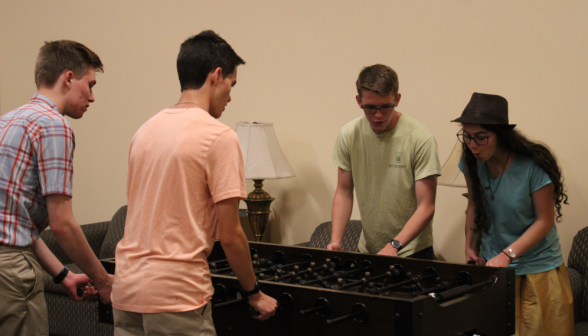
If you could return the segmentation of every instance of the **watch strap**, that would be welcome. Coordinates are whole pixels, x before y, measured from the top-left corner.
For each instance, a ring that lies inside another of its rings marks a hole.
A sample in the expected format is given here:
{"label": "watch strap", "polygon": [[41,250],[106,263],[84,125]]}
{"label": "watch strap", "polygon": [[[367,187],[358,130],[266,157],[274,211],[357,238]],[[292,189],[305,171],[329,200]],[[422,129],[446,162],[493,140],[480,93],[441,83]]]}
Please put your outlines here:
{"label": "watch strap", "polygon": [[402,243],[401,243],[397,240],[393,239],[390,243],[391,244],[393,248],[397,249],[397,251],[399,251],[403,248]]}
{"label": "watch strap", "polygon": [[257,294],[259,291],[260,293],[260,287],[258,279],[257,281],[256,279],[253,290],[247,291],[244,290],[244,295],[248,297]]}
{"label": "watch strap", "polygon": [[69,269],[65,267],[64,267],[60,273],[54,278],[53,277],[53,282],[57,284],[60,284],[65,278],[69,272]]}

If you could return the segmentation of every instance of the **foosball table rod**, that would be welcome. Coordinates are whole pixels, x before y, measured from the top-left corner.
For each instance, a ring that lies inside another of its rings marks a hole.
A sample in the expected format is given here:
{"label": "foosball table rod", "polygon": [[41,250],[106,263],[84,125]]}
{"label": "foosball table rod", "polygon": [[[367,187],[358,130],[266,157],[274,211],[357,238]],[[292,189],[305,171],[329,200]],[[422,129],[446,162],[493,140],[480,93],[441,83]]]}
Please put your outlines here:
{"label": "foosball table rod", "polygon": [[361,303],[356,303],[353,307],[351,313],[334,319],[330,319],[326,321],[326,325],[330,325],[354,318],[353,319],[358,323],[365,323],[369,318],[369,313],[366,306]]}

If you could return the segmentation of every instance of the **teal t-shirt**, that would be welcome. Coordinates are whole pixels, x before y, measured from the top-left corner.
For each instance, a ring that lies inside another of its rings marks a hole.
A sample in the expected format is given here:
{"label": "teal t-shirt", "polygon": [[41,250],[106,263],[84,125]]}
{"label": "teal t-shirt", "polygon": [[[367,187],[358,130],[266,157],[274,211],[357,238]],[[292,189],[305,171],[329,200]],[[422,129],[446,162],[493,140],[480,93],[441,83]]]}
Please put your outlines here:
{"label": "teal t-shirt", "polygon": [[[503,173],[502,177],[495,180],[488,176],[486,165],[478,160],[478,174],[482,188],[490,225],[488,234],[483,234],[480,255],[489,260],[497,255],[520,237],[536,220],[532,197],[533,193],[551,182],[547,173],[530,159],[525,157],[517,156],[507,170]],[[515,268],[515,275],[533,274],[547,271],[560,266],[564,262],[556,226],[555,224],[551,231],[535,246],[512,262],[509,266]],[[459,168],[465,175],[465,163],[459,162]],[[491,200],[488,181],[494,193],[494,201]]]}

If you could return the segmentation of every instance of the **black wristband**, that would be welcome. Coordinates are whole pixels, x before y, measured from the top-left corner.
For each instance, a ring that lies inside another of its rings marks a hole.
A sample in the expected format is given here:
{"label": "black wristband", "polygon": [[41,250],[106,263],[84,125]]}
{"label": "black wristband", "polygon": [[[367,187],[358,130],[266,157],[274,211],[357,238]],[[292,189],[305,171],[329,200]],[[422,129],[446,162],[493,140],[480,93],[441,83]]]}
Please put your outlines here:
{"label": "black wristband", "polygon": [[513,259],[509,254],[504,251],[500,251],[503,253],[509,258],[512,263]]}
{"label": "black wristband", "polygon": [[258,280],[256,280],[254,286],[254,288],[250,291],[245,291],[243,288],[245,296],[249,297],[250,296],[257,294],[259,291],[260,293],[260,286]]}
{"label": "black wristband", "polygon": [[53,277],[53,282],[57,284],[59,284],[62,282],[69,272],[69,268],[68,270],[65,266],[62,271],[54,278]]}

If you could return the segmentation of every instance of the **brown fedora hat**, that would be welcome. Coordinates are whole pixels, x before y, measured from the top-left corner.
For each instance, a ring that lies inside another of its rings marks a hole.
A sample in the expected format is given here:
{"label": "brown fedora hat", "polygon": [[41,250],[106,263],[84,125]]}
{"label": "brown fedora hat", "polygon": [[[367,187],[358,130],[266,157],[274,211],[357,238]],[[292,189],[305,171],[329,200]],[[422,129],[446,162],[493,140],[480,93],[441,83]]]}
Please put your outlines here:
{"label": "brown fedora hat", "polygon": [[451,121],[454,122],[475,124],[500,125],[506,125],[514,128],[517,124],[509,124],[508,115],[508,103],[506,99],[497,95],[478,93],[475,92],[459,118]]}

